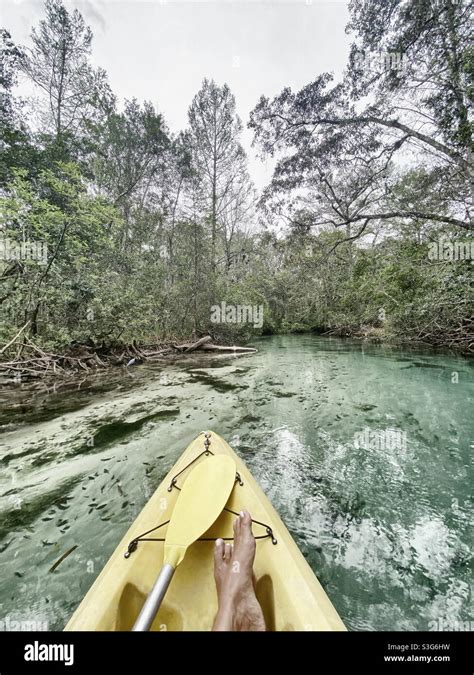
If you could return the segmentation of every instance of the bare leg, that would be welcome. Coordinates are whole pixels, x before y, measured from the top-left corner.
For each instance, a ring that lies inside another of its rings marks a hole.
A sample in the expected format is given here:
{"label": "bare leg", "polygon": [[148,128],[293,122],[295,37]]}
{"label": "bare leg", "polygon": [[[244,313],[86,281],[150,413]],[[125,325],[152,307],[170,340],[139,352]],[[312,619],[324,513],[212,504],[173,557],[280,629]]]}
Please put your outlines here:
{"label": "bare leg", "polygon": [[234,522],[234,544],[225,544],[222,539],[216,540],[214,573],[218,597],[218,610],[213,627],[213,631],[265,631],[265,625],[262,610],[255,594],[253,575],[253,564],[255,556],[256,545],[251,526],[252,521],[249,513],[244,511]]}

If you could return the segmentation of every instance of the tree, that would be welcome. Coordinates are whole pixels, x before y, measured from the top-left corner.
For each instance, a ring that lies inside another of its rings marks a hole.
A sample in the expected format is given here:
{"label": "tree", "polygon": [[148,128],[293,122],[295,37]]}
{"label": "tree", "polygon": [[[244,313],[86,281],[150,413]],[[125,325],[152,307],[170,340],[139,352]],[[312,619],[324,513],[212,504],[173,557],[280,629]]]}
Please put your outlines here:
{"label": "tree", "polygon": [[[213,81],[205,79],[201,88],[194,98],[188,112],[190,146],[193,168],[199,179],[203,196],[203,205],[206,212],[211,232],[211,262],[214,269],[216,264],[217,240],[219,234],[228,241],[230,214],[238,201],[242,202],[249,184],[249,179],[246,170],[246,155],[240,143],[242,125],[235,109],[235,99],[226,83],[221,88]],[[228,227],[224,230],[224,219],[226,219]]]}
{"label": "tree", "polygon": [[68,12],[61,0],[46,0],[45,6],[46,18],[40,21],[39,27],[32,30],[31,36],[33,48],[24,50],[21,62],[21,68],[46,97],[42,110],[44,129],[54,136],[58,145],[65,145],[68,140],[77,140],[86,123],[96,118],[99,112],[110,110],[114,102],[107,80],[105,70],[95,69],[89,63],[92,39],[91,29],[87,27],[79,11]]}
{"label": "tree", "polygon": [[[285,194],[299,197],[298,189],[314,194],[313,203],[323,199],[323,209],[317,204],[314,213],[315,225],[349,228],[347,239],[360,237],[371,223],[415,218],[438,224],[453,225],[467,230],[472,229],[472,128],[467,112],[473,89],[468,86],[468,77],[472,70],[472,48],[469,41],[469,14],[465,3],[446,0],[431,2],[412,0],[403,3],[398,0],[367,2],[352,0],[350,29],[357,32],[344,81],[334,86],[330,75],[322,74],[296,94],[287,88],[271,101],[263,96],[251,115],[250,125],[264,153],[282,152],[267,198]],[[429,212],[416,197],[394,207],[392,194],[403,169],[401,158],[427,163],[432,174],[432,188],[441,192],[444,198],[438,209]]]}
{"label": "tree", "polygon": [[[22,254],[17,252],[5,261],[2,277],[2,312],[12,326],[29,322],[29,332],[33,335],[40,334],[54,340],[66,340],[85,330],[91,335],[100,327],[94,322],[99,316],[101,288],[106,288],[110,279],[104,278],[103,270],[112,268],[116,257],[113,253],[113,239],[110,235],[121,224],[117,212],[104,199],[88,194],[77,164],[57,164],[50,169],[42,171],[33,183],[24,170],[16,170],[5,194],[0,200],[0,211],[4,235],[9,246],[19,247],[24,242],[28,247]],[[95,309],[89,321],[87,309]]]}
{"label": "tree", "polygon": [[32,144],[28,128],[22,117],[22,103],[14,98],[12,91],[17,81],[18,71],[22,53],[19,47],[15,45],[8,31],[0,28],[0,180],[0,187],[5,187],[13,177],[12,168],[26,168],[33,173],[38,161],[38,154]]}
{"label": "tree", "polygon": [[135,100],[125,102],[123,113],[112,112],[101,126],[97,128],[96,150],[91,161],[91,168],[97,190],[111,199],[123,213],[125,228],[120,239],[123,249],[134,235],[133,229],[137,229],[137,213],[156,206],[156,189],[167,161],[170,139],[168,131],[161,115],[155,112],[153,105],[147,102],[142,106]]}

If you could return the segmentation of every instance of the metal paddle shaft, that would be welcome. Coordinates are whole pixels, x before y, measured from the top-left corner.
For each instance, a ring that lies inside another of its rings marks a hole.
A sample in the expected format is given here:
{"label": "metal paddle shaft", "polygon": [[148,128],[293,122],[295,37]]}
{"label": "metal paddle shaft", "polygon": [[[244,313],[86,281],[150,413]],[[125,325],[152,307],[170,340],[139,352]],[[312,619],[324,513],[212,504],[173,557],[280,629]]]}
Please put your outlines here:
{"label": "metal paddle shaft", "polygon": [[227,455],[213,455],[195,467],[185,481],[174,507],[168,527],[164,547],[164,559],[162,569],[133,627],[132,631],[144,631],[149,630],[165,595],[176,568],[182,561],[189,546],[203,535],[218,518],[225,506],[235,483],[236,471],[235,461]]}
{"label": "metal paddle shaft", "polygon": [[174,574],[175,570],[170,564],[165,564],[162,569],[133,627],[133,631],[148,631],[152,624],[158,610],[166,593],[168,587]]}

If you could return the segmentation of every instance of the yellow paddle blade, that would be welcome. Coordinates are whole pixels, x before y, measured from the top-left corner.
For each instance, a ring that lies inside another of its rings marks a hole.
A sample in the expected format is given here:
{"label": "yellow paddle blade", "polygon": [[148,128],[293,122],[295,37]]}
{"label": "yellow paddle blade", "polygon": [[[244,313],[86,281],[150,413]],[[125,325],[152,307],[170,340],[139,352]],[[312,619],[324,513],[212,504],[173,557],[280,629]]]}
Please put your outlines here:
{"label": "yellow paddle blade", "polygon": [[235,483],[236,473],[236,465],[234,460],[226,455],[216,455],[205,459],[192,470],[182,488],[172,513],[166,536],[164,548],[164,564],[169,563],[174,569],[182,561],[189,546],[206,532],[219,516],[228,500]]}

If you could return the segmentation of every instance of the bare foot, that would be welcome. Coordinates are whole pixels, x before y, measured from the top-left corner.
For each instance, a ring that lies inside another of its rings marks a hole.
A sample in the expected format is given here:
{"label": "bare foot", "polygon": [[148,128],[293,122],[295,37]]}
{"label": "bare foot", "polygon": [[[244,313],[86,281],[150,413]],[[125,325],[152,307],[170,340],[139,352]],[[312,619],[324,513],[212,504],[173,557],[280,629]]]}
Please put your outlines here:
{"label": "bare foot", "polygon": [[213,627],[213,631],[265,631],[265,625],[262,610],[255,594],[253,568],[256,545],[251,526],[252,521],[249,513],[243,511],[234,523],[234,544],[225,544],[222,539],[216,540],[214,573],[218,597],[218,610]]}

